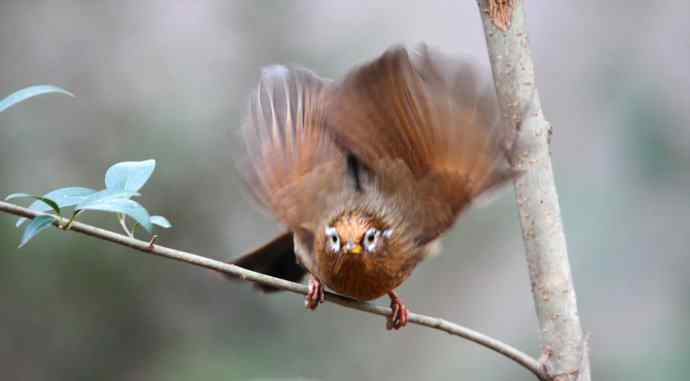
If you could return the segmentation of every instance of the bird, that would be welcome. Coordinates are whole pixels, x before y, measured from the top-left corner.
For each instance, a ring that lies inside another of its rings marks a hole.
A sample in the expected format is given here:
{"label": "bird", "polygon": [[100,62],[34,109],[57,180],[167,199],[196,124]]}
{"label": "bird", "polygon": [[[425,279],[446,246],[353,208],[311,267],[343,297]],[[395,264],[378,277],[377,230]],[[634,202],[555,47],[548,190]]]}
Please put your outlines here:
{"label": "bird", "polygon": [[[229,263],[292,281],[300,281],[308,274],[308,290],[304,306],[313,310],[324,301],[325,288],[359,301],[369,301],[388,294],[392,311],[386,322],[386,329],[399,329],[409,322],[409,311],[396,290],[411,274],[418,264],[438,251],[438,242],[473,201],[516,176],[507,161],[505,136],[494,99],[484,85],[477,66],[424,44],[411,49],[398,45],[388,48],[379,57],[354,67],[340,80],[325,79],[305,68],[274,65],[263,67],[258,85],[250,97],[247,115],[242,128],[247,154],[243,172],[251,195],[285,227],[285,231],[267,244]],[[259,284],[261,291],[272,292],[278,289]]]}

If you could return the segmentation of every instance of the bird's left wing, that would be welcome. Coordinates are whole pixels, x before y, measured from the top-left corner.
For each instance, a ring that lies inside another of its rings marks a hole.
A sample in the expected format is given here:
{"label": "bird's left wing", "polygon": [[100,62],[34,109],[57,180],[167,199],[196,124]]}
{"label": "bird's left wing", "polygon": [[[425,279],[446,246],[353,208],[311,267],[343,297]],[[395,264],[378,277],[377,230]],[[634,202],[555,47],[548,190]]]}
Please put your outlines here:
{"label": "bird's left wing", "polygon": [[479,92],[477,71],[465,62],[449,57],[422,45],[414,52],[401,47],[393,47],[375,60],[355,69],[338,85],[328,112],[328,126],[336,136],[336,142],[352,153],[375,173],[381,191],[391,197],[401,199],[399,208],[416,227],[416,239],[419,244],[426,244],[440,235],[452,225],[461,211],[479,194],[512,176],[500,147],[502,135],[500,130],[492,129],[498,116]]}

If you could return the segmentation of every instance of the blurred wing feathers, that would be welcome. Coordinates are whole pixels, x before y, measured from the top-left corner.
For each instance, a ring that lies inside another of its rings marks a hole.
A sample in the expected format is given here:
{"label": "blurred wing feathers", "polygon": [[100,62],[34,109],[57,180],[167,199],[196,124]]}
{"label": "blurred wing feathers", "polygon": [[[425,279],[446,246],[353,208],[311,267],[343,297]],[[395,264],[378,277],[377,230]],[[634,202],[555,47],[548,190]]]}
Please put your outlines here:
{"label": "blurred wing feathers", "polygon": [[261,80],[250,101],[249,115],[244,127],[246,143],[250,157],[247,170],[247,179],[254,196],[274,213],[278,219],[293,230],[316,223],[329,191],[338,189],[344,170],[343,155],[324,128],[325,114],[325,101],[331,84],[306,70],[287,68],[283,66],[271,66],[263,70]]}
{"label": "blurred wing feathers", "polygon": [[[419,243],[424,244],[436,238],[453,224],[458,215],[470,201],[487,189],[501,183],[512,176],[501,148],[502,140],[501,131],[493,128],[499,115],[490,98],[480,93],[478,76],[472,65],[446,56],[423,45],[411,53],[402,47],[391,48],[379,58],[352,71],[338,86],[328,116],[328,125],[336,136],[336,142],[355,155],[380,178],[383,191],[407,198],[404,203],[419,229]],[[403,162],[408,169],[407,175],[396,165],[390,163]]]}

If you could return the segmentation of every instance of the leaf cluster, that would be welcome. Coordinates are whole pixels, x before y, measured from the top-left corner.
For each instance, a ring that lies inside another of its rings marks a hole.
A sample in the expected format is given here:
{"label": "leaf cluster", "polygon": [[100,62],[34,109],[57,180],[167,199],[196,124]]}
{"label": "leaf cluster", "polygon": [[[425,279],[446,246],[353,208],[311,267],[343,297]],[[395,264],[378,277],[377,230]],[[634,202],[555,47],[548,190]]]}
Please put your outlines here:
{"label": "leaf cluster", "polygon": [[[101,211],[115,213],[124,231],[132,238],[137,226],[143,227],[150,234],[154,225],[169,229],[172,225],[165,217],[157,215],[152,216],[142,205],[131,198],[141,195],[139,191],[149,179],[155,170],[156,160],[151,160],[122,162],[112,165],[105,173],[105,188],[101,190],[75,186],[56,189],[40,196],[26,193],[15,193],[7,196],[6,200],[22,198],[29,198],[35,201],[27,208],[45,214],[35,218],[25,227],[19,247],[26,245],[36,235],[49,227],[54,225],[64,229],[68,229],[77,216],[86,211]],[[38,85],[28,87],[20,90],[0,101],[0,112],[34,96],[51,93],[58,93],[74,96],[73,94],[61,88],[49,85]],[[72,208],[71,216],[67,223],[60,225],[62,218],[62,214],[65,208]],[[16,227],[21,227],[28,219],[21,218],[16,223]],[[129,227],[126,218],[130,218],[134,221]]]}

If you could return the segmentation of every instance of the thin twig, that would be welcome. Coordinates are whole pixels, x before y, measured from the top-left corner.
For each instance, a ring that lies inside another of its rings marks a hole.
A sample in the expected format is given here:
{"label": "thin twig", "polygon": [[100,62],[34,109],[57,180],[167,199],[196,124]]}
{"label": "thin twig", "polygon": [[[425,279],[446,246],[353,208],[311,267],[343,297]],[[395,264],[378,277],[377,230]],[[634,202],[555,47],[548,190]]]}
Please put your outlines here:
{"label": "thin twig", "polygon": [[[78,222],[73,222],[70,231],[76,232],[131,248],[140,251],[233,275],[241,279],[255,282],[299,294],[306,295],[308,288],[304,285],[248,270],[241,267],[190,253],[158,245],[151,246],[151,242],[142,241],[86,224]],[[513,347],[495,339],[473,330],[439,318],[414,313],[410,313],[409,318],[410,323],[419,325],[442,331],[452,335],[461,337],[485,347],[505,356],[532,372],[541,380],[548,380],[537,360]],[[389,316],[392,312],[390,308],[368,303],[359,302],[327,291],[325,300],[349,308],[382,316]],[[0,211],[22,217],[32,219],[43,214],[12,204],[0,201]]]}
{"label": "thin twig", "polygon": [[154,246],[158,238],[158,235],[153,235],[148,243],[148,249],[149,251],[153,251],[154,250]]}

